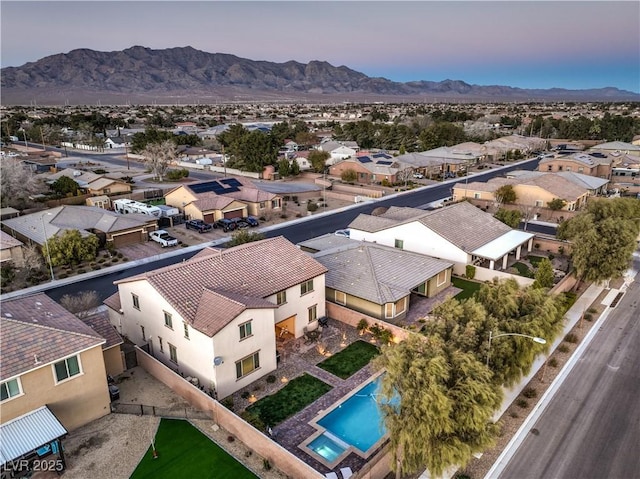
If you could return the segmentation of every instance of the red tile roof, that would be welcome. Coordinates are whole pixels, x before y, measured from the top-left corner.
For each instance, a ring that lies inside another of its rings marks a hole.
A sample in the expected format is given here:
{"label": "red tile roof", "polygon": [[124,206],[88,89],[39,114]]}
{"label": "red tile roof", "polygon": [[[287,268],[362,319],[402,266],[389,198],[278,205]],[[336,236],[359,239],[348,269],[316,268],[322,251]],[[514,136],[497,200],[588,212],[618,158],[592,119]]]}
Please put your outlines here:
{"label": "red tile roof", "polygon": [[40,294],[4,301],[1,305],[0,327],[2,332],[0,336],[0,349],[2,353],[0,364],[0,381],[9,378],[81,351],[104,343],[105,339],[83,322],[44,294]]}
{"label": "red tile roof", "polygon": [[[188,261],[145,273],[116,282],[116,284],[142,280],[146,280],[179,312],[182,317],[196,328],[202,327],[202,332],[208,334],[221,328],[219,320],[208,316],[217,313],[216,308],[224,309],[223,320],[225,325],[246,308],[267,307],[264,298],[328,272],[324,266],[281,236],[245,244],[224,250],[207,248]],[[201,310],[201,301],[213,304],[206,315]],[[223,302],[218,296],[223,296],[227,299]]]}

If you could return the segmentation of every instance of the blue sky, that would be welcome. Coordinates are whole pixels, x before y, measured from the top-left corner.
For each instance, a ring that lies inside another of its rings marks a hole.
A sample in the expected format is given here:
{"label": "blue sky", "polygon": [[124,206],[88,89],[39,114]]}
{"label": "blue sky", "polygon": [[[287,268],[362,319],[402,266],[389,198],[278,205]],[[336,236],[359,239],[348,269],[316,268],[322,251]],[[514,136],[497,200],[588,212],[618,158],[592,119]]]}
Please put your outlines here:
{"label": "blue sky", "polygon": [[202,51],[234,54],[245,58],[278,62],[324,60],[336,66],[344,65],[371,76],[380,76],[397,81],[454,79],[481,85],[504,85],[526,88],[563,88],[578,89],[611,86],[640,93],[640,1],[496,1],[401,2],[397,1],[281,1],[149,1],[131,2],[109,1],[1,1],[0,5],[1,21],[1,66],[19,66],[46,56],[82,48],[104,51],[122,50],[135,45],[158,49],[189,45]]}

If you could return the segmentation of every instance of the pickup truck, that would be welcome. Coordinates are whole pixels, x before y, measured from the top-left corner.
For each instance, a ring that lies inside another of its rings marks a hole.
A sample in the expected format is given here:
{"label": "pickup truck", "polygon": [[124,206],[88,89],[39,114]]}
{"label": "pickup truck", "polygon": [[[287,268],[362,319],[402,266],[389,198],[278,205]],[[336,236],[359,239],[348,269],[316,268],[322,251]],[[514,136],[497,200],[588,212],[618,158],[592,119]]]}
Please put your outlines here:
{"label": "pickup truck", "polygon": [[169,235],[167,231],[163,230],[157,230],[149,233],[149,238],[154,241],[159,243],[163,248],[166,247],[177,246],[179,241],[175,238]]}

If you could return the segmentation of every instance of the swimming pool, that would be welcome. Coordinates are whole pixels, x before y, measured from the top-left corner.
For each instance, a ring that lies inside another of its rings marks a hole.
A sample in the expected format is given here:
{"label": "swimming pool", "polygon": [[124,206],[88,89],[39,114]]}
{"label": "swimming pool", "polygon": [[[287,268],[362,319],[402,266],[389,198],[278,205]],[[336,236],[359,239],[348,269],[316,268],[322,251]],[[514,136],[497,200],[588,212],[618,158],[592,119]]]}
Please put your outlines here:
{"label": "swimming pool", "polygon": [[[322,432],[307,443],[306,447],[322,458],[326,462],[332,464],[337,462],[346,456],[351,450],[366,458],[380,442],[386,433],[380,403],[384,401],[380,392],[382,375],[362,387],[344,401],[340,403],[314,423]],[[391,404],[397,404],[399,398],[392,398]]]}

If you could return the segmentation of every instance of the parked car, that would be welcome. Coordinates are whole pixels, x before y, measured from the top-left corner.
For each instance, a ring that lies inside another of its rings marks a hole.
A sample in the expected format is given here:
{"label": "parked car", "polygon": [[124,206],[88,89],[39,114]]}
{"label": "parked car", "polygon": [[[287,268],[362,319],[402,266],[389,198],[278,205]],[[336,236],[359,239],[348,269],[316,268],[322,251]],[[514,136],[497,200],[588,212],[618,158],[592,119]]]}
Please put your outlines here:
{"label": "parked car", "polygon": [[149,233],[149,238],[154,241],[158,243],[163,247],[170,247],[178,245],[178,240],[174,237],[169,235],[166,230],[157,230]]}
{"label": "parked car", "polygon": [[217,229],[217,228],[221,228],[225,232],[232,231],[236,229],[236,223],[229,219],[224,218],[216,221],[213,226]]}
{"label": "parked car", "polygon": [[247,228],[251,225],[243,218],[232,218],[231,220],[235,225],[236,229]]}
{"label": "parked car", "polygon": [[198,231],[199,233],[203,233],[212,230],[212,225],[207,223],[202,220],[198,219],[194,219],[192,220],[188,220],[185,224],[187,229],[192,229]]}
{"label": "parked car", "polygon": [[334,235],[349,238],[350,236],[350,230],[348,229],[342,229],[334,232]]}
{"label": "parked car", "polygon": [[245,217],[242,219],[248,223],[250,227],[257,227],[259,226],[259,222],[258,219],[252,216],[247,216],[249,217]]}
{"label": "parked car", "polygon": [[414,173],[413,176],[413,178],[418,179],[424,179],[424,175],[421,173]]}

